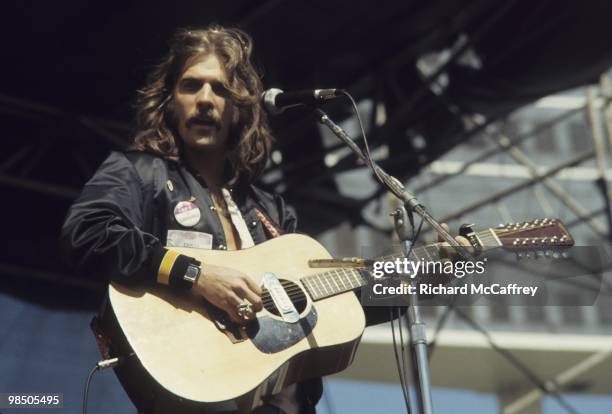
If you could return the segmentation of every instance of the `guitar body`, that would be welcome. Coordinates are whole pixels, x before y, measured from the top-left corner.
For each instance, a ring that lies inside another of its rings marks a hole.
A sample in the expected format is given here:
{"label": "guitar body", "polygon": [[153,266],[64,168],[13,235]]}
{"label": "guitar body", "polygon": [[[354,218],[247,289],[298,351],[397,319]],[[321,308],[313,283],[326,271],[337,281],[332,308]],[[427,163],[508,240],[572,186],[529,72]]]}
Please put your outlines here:
{"label": "guitar body", "polygon": [[123,355],[134,354],[116,369],[117,375],[134,402],[140,407],[152,404],[164,406],[164,412],[201,413],[232,411],[248,412],[262,403],[262,399],[278,392],[291,383],[340,371],[351,363],[365,326],[363,310],[355,294],[351,291],[313,302],[299,279],[318,271],[308,267],[308,259],[330,258],[329,254],[322,245],[307,236],[291,234],[279,237],[248,249],[236,251],[221,251],[186,248],[172,248],[180,253],[197,258],[203,263],[235,268],[247,274],[259,284],[264,273],[271,272],[284,282],[287,290],[301,295],[299,323],[289,323],[266,307],[246,329],[240,329],[223,318],[225,314],[190,292],[176,292],[166,286],[134,287],[113,283],[109,287],[109,303],[102,317],[103,327],[109,337],[115,354]]}

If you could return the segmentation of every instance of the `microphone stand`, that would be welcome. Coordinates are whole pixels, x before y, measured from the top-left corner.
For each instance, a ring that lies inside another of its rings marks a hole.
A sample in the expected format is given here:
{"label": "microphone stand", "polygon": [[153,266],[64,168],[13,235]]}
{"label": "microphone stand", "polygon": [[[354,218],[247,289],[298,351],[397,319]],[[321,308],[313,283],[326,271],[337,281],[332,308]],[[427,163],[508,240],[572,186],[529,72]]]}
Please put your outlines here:
{"label": "microphone stand", "polygon": [[361,150],[347,133],[339,126],[332,121],[325,112],[318,108],[314,108],[317,119],[320,123],[326,126],[352,150],[358,157],[364,161],[365,165],[369,166],[374,170],[376,175],[382,180],[384,185],[403,203],[407,211],[416,213],[435,229],[438,234],[451,246],[461,258],[467,261],[474,260],[472,256],[464,249],[462,245],[453,238],[451,234],[444,229],[439,222],[434,219],[412,193],[410,193],[398,179],[388,174],[373,161],[370,163]]}
{"label": "microphone stand", "polygon": [[[417,412],[426,414],[433,413],[429,376],[426,333],[425,324],[421,319],[420,308],[418,302],[418,295],[411,293],[408,297],[408,309],[405,317],[408,323],[409,329],[410,349],[412,356],[411,370],[413,379],[413,383],[416,390],[416,406]],[[401,243],[402,250],[405,257],[409,258],[415,241],[414,227],[412,213],[406,211],[405,207],[401,206],[392,213],[394,220],[395,229]],[[417,286],[417,279],[410,278],[410,282],[413,286]]]}
{"label": "microphone stand", "polygon": [[[373,161],[369,160],[346,132],[331,120],[325,112],[318,108],[313,109],[319,123],[326,126],[352,150],[368,166],[374,170],[375,174],[382,182],[403,204],[405,209],[395,214],[395,227],[403,247],[405,256],[410,250],[412,241],[410,239],[406,221],[406,215],[416,213],[435,229],[448,244],[453,247],[460,257],[469,261],[474,260],[471,256],[426,210],[413,194],[406,190],[402,183],[394,177],[388,174]],[[427,345],[425,325],[421,319],[417,295],[409,295],[409,303],[407,316],[410,326],[411,349],[413,353],[413,359],[416,363],[416,375],[418,379],[414,384],[418,389],[417,395],[419,404],[417,404],[422,414],[433,414],[427,355]]]}

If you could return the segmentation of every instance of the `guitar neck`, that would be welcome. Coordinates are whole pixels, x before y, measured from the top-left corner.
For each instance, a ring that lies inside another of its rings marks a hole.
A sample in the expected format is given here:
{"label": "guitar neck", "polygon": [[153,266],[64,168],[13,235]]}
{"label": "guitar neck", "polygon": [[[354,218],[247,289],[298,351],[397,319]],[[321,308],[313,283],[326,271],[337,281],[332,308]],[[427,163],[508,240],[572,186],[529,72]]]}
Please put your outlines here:
{"label": "guitar neck", "polygon": [[[340,294],[345,292],[357,290],[366,285],[370,277],[370,272],[364,268],[339,267],[324,272],[311,275],[301,278],[300,280],[307,291],[311,299],[315,301]],[[414,247],[410,255],[410,259],[414,261],[422,260],[435,261],[440,259],[440,242],[423,246]],[[499,247],[502,245],[497,236],[494,229],[488,229],[475,234],[483,251]],[[392,261],[398,258],[403,258],[404,254],[394,254],[373,259],[376,261]]]}

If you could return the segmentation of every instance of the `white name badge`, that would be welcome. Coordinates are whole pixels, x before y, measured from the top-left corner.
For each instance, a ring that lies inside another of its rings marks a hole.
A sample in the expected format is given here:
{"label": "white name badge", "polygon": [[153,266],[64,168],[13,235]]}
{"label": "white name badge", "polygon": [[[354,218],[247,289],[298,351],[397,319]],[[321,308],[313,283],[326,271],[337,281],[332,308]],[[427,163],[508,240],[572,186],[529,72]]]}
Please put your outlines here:
{"label": "white name badge", "polygon": [[211,234],[201,232],[177,230],[168,230],[167,235],[167,247],[183,247],[205,249],[212,249],[213,237]]}

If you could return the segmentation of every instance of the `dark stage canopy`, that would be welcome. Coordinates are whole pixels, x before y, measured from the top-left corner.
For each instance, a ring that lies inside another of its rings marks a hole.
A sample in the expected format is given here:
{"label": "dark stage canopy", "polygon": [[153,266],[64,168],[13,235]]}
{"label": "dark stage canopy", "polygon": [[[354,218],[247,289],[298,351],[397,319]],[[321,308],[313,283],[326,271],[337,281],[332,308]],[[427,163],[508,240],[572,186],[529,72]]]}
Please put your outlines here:
{"label": "dark stage canopy", "polygon": [[[55,245],[64,213],[79,189],[110,150],[123,147],[130,136],[131,102],[148,69],[165,51],[170,34],[178,27],[198,27],[213,23],[237,25],[254,36],[256,56],[266,86],[287,89],[334,87],[346,88],[359,100],[369,100],[374,109],[368,133],[373,147],[387,146],[389,156],[380,163],[395,175],[407,179],[431,161],[477,132],[480,127],[464,123],[464,115],[481,114],[485,124],[504,116],[517,107],[551,93],[592,82],[612,64],[611,29],[612,2],[606,1],[511,0],[355,1],[182,1],[173,6],[170,2],[72,0],[61,2],[25,1],[3,3],[3,73],[0,91],[0,118],[4,127],[5,142],[0,161],[0,184],[3,189],[5,227],[2,273],[15,276],[39,269],[42,278],[65,273]],[[263,186],[281,192],[299,211],[301,230],[314,235],[345,220],[360,224],[364,205],[380,193],[364,199],[338,195],[334,175],[360,166],[348,155],[330,168],[323,162],[326,154],[337,147],[324,147],[317,125],[307,111],[295,109],[271,120],[283,162],[271,165]],[[349,104],[340,101],[327,105],[330,114],[339,121],[351,115]],[[414,146],[414,136],[423,136],[425,145]]]}

